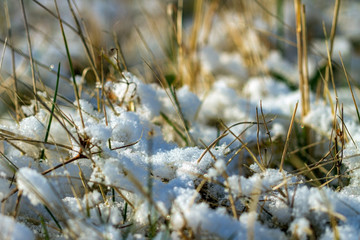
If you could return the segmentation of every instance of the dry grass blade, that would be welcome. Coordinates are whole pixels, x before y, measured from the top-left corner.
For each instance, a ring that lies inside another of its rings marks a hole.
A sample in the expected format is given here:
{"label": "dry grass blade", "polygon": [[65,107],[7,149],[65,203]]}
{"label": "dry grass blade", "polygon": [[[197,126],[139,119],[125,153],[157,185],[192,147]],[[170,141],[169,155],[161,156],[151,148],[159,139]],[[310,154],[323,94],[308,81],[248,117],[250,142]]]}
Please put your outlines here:
{"label": "dry grass blade", "polygon": [[1,51],[0,64],[0,71],[1,71],[3,63],[4,58],[7,45],[8,41],[8,37],[6,37],[5,40],[2,52]]}
{"label": "dry grass blade", "polygon": [[306,5],[302,4],[301,13],[302,36],[303,54],[302,53],[303,59],[302,58],[303,64],[303,70],[304,74],[303,75],[304,79],[303,84],[304,84],[303,88],[304,94],[304,100],[305,104],[304,105],[305,109],[303,110],[304,112],[305,117],[306,116],[310,110],[310,98],[309,79],[308,58],[307,36],[306,17],[305,10],[305,6]]}
{"label": "dry grass blade", "polygon": [[[11,52],[11,61],[12,67],[13,83],[14,89],[13,100],[15,109],[16,119],[18,122],[20,119],[20,111],[18,97],[18,91],[17,87],[18,83],[17,84],[16,70],[15,57],[15,53],[14,49],[10,46]],[[4,0],[4,8],[6,23],[7,27],[7,31],[9,42],[11,45],[12,43],[12,31],[10,18],[7,0]],[[5,41],[4,46],[4,50],[7,45],[7,41]],[[1,59],[0,70],[1,70],[2,63]]]}
{"label": "dry grass blade", "polygon": [[282,171],[283,169],[284,161],[287,153],[287,149],[289,144],[290,137],[292,130],[293,125],[295,120],[296,110],[297,112],[298,103],[296,103],[295,107],[291,120],[287,135],[285,142],[284,148],[283,151],[280,165],[279,170]]}
{"label": "dry grass blade", "polygon": [[[334,13],[330,35],[330,46],[328,46],[327,34],[326,33],[325,25],[323,22],[323,29],[325,37],[325,40],[327,52],[328,64],[326,68],[325,77],[324,93],[329,95],[329,93],[328,92],[328,88],[327,84],[329,79],[329,74],[330,76],[332,81],[333,87],[334,92],[337,99],[337,94],[333,75],[332,62],[332,55],[337,26],[340,6],[340,0],[336,0],[334,8]],[[335,109],[333,109],[333,104],[331,99],[330,96],[327,97],[329,97],[329,101],[332,108],[333,113],[334,115]]]}
{"label": "dry grass blade", "polygon": [[[83,33],[82,29],[83,27],[86,32],[87,30],[85,24],[81,25],[79,20],[74,10],[70,1],[71,0],[68,0],[68,5],[75,22],[78,30],[78,34],[82,42],[85,49],[86,55],[89,61],[92,70],[96,78],[96,83],[100,85],[100,77],[97,70],[96,66],[95,55],[92,47],[91,40],[91,39],[85,37],[84,33]],[[101,111],[100,100],[100,95],[99,88],[96,88],[97,104],[97,108],[99,113]],[[87,45],[89,41],[90,45]],[[61,16],[58,13],[59,17]]]}
{"label": "dry grass blade", "polygon": [[[46,11],[52,16],[56,18],[57,19],[58,19],[58,15],[52,11],[44,5],[37,0],[31,0],[34,2]],[[76,33],[78,33],[78,31],[72,26],[71,25],[71,24],[66,21],[62,20],[63,24],[67,26],[67,27]]]}
{"label": "dry grass blade", "polygon": [[257,0],[253,1],[264,11],[269,15],[276,19],[276,20],[281,23],[280,24],[284,26],[290,30],[292,32],[296,32],[293,28],[293,27],[288,24],[287,23],[283,21],[283,19],[278,16],[270,11],[261,1]]}
{"label": "dry grass blade", "polygon": [[333,49],[337,26],[339,14],[341,0],[335,0],[334,12],[333,17],[332,26],[330,34],[330,56],[332,56]]}
{"label": "dry grass blade", "polygon": [[[237,1],[205,0],[191,1],[177,0],[152,3],[110,0],[106,4],[100,1],[90,7],[87,0],[45,1],[0,0],[4,34],[0,39],[0,101],[9,102],[11,119],[5,115],[0,130],[0,184],[4,196],[0,198],[4,217],[15,217],[14,222],[24,222],[37,238],[51,239],[55,237],[77,239],[86,236],[103,240],[113,234],[124,239],[134,238],[225,239],[289,238],[298,239],[332,238],[339,239],[347,228],[355,226],[352,217],[359,212],[351,196],[344,196],[347,190],[357,190],[353,180],[360,175],[360,166],[355,166],[358,158],[356,127],[360,126],[360,116],[354,84],[340,53],[341,63],[358,117],[349,116],[339,100],[344,97],[342,90],[337,92],[335,83],[340,65],[333,61],[334,42],[341,0],[324,3],[307,4],[305,13],[305,0],[273,0]],[[349,19],[341,18],[339,43],[348,57],[360,49],[343,24]],[[316,97],[324,93],[324,98],[310,103],[314,87],[318,90]],[[23,13],[18,26],[16,17],[16,7]],[[295,21],[292,27],[287,24],[290,13]],[[59,61],[63,75],[53,67]],[[319,27],[324,18],[324,35]],[[35,206],[36,201],[48,210]],[[131,19],[131,24],[121,24]],[[8,224],[1,222],[0,227]]]}
{"label": "dry grass blade", "polygon": [[260,147],[260,129],[259,118],[258,109],[256,106],[256,112],[257,128],[257,144],[258,152],[261,164],[265,166],[267,166],[266,162],[263,159]]}
{"label": "dry grass blade", "polygon": [[339,54],[342,66],[345,76],[346,79],[351,93],[352,99],[354,104],[358,119],[359,124],[360,122],[360,115],[356,100],[354,94],[352,87],[350,83],[349,77],[343,61],[343,59],[340,52],[339,53]]}
{"label": "dry grass blade", "polygon": [[305,65],[307,62],[306,56],[307,57],[306,41],[306,37],[305,20],[305,14],[303,5],[301,4],[301,0],[294,0],[295,11],[296,19],[296,29],[297,49],[298,63],[299,81],[299,85],[301,96],[301,105],[302,109],[301,114],[301,118],[302,122],[309,110],[309,93],[305,91],[309,91],[308,80],[305,75],[304,70],[306,71],[307,67]]}
{"label": "dry grass blade", "polygon": [[[30,60],[31,74],[32,76],[33,92],[35,96],[37,91],[36,85],[35,70],[35,68],[33,58],[32,47],[29,30],[28,23],[23,0],[19,0],[21,5],[21,8],[24,20],[24,24],[26,32],[27,41],[29,54]],[[38,104],[36,101],[35,108],[35,112],[39,111],[38,110]]]}
{"label": "dry grass blade", "polygon": [[255,183],[252,194],[252,201],[250,202],[249,211],[250,216],[249,217],[249,221],[247,225],[248,230],[247,235],[247,239],[252,240],[256,239],[255,238],[255,229],[256,215],[257,217],[256,211],[260,196],[261,192],[262,184],[261,180],[259,180]]}
{"label": "dry grass blade", "polygon": [[[231,210],[233,214],[234,219],[238,220],[237,209],[236,211],[235,201],[233,197],[232,192],[230,188],[231,187],[229,187],[227,188],[229,201],[231,206]],[[203,145],[207,150],[215,162],[217,161],[216,157],[215,156],[211,151],[211,150],[206,144],[202,142]],[[227,185],[227,186],[231,186],[230,185],[228,179],[229,176],[227,175],[226,170],[223,172],[221,172],[222,177],[224,178]],[[201,188],[197,188],[198,191],[196,192],[199,192]],[[201,186],[202,188],[204,184],[200,184]]]}
{"label": "dry grass blade", "polygon": [[265,171],[265,167],[260,163],[255,155],[251,149],[247,147],[247,143],[246,143],[238,136],[228,127],[222,122],[221,123],[222,125],[225,129],[227,131],[231,134],[241,143],[242,147],[243,147],[247,150],[254,162],[258,165],[261,170],[261,171]]}
{"label": "dry grass blade", "polygon": [[323,28],[324,34],[326,39],[325,40],[327,55],[328,64],[326,73],[325,78],[326,83],[329,75],[330,75],[330,80],[331,78],[332,85],[336,100],[337,102],[338,96],[335,83],[333,68],[332,61],[332,55],[331,50],[329,47],[327,38],[327,34],[325,26],[325,23],[323,23]]}
{"label": "dry grass blade", "polygon": [[264,112],[263,114],[262,101],[260,101],[260,109],[263,122],[266,132],[266,133],[268,136],[270,144],[270,150],[271,152],[270,159],[266,161],[266,165],[269,166],[269,164],[270,164],[272,160],[273,148],[273,144],[270,132],[268,126],[268,122],[266,122]]}

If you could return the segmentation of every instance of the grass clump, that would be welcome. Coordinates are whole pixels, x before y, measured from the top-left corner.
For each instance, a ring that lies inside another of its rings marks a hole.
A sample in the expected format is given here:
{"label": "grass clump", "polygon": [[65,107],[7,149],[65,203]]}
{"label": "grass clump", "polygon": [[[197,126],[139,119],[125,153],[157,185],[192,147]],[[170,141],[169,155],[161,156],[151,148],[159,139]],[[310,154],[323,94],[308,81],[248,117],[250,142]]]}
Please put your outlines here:
{"label": "grass clump", "polygon": [[[349,230],[360,236],[356,223],[351,219],[360,212],[358,201],[358,131],[359,117],[355,84],[350,83],[351,77],[340,54],[340,61],[344,76],[338,76],[334,70],[340,66],[334,56],[336,30],[339,26],[340,0],[333,6],[306,6],[300,1],[224,1],[176,1],[167,5],[159,1],[158,11],[150,11],[149,3],[125,3],[131,18],[137,19],[138,26],[130,26],[122,33],[116,24],[100,34],[91,20],[101,22],[98,18],[87,21],[81,3],[69,1],[47,5],[35,1],[28,3],[20,1],[24,17],[28,54],[24,53],[14,40],[14,33],[19,34],[12,24],[12,4],[4,1],[6,22],[1,61],[1,77],[11,120],[1,124],[0,192],[1,204],[0,238],[15,238],[32,230],[28,238],[112,239],[289,239],[346,238]],[[330,36],[326,35],[327,23],[317,23],[307,9],[316,11],[320,7],[333,8]],[[310,25],[324,30],[323,40],[326,51],[320,55],[312,44]],[[35,44],[34,37],[54,42],[45,46],[54,52],[58,43],[63,44],[57,57],[38,53],[44,46]],[[47,34],[46,25],[35,26],[34,9],[57,30]],[[348,99],[336,90],[342,87],[342,78],[348,82]],[[46,66],[55,59],[59,63],[56,70]],[[108,37],[113,43],[102,43],[97,39]],[[291,22],[284,17],[289,12],[294,17]],[[349,101],[355,106],[348,110],[345,101]]]}

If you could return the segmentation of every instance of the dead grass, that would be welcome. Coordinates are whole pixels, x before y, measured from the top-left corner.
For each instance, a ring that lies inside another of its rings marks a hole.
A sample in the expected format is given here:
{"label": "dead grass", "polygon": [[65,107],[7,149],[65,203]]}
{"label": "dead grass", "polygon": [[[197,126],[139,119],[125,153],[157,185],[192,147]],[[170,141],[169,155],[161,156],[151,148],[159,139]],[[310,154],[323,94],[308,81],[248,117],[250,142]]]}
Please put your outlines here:
{"label": "dead grass", "polygon": [[[180,146],[196,146],[204,149],[203,155],[199,156],[197,163],[201,162],[203,156],[208,153],[217,161],[212,151],[221,139],[230,134],[235,140],[227,147],[240,146],[229,152],[227,165],[238,160],[239,169],[247,176],[254,174],[249,166],[254,162],[263,173],[271,166],[283,170],[291,170],[292,176],[304,176],[306,184],[321,187],[331,186],[335,189],[343,187],[346,183],[346,171],[342,169],[343,151],[346,143],[352,136],[346,129],[344,121],[343,106],[338,101],[332,63],[332,55],[340,5],[340,0],[336,1],[330,37],[325,40],[327,44],[327,63],[323,83],[325,97],[332,107],[333,113],[332,134],[315,141],[316,130],[304,125],[304,119],[310,111],[310,88],[309,83],[307,25],[305,7],[300,0],[294,0],[296,23],[296,40],[301,112],[300,120],[296,115],[298,105],[294,106],[292,118],[284,117],[289,124],[287,136],[273,140],[269,129],[274,120],[265,116],[260,105],[260,116],[257,109],[256,118],[253,122],[240,122],[236,125],[243,124],[249,126],[240,134],[234,133],[232,129],[235,125],[227,126],[219,115],[219,136],[208,145],[193,138],[190,133],[191,123],[186,120],[181,106],[177,98],[177,88],[187,84],[193,92],[206,92],[217,76],[204,72],[201,68],[200,48],[208,42],[210,32],[216,19],[221,19],[232,44],[231,49],[242,56],[250,76],[268,74],[264,61],[272,48],[270,40],[263,35],[272,37],[274,32],[265,32],[254,27],[259,7],[263,10],[263,18],[270,22],[274,20],[282,27],[289,27],[262,1],[236,3],[231,1],[223,4],[219,1],[195,1],[191,15],[193,20],[188,33],[184,28],[184,4],[189,5],[188,1],[179,0],[175,3],[168,5],[169,31],[153,28],[174,39],[169,44],[175,57],[167,56],[163,62],[158,60],[139,29],[134,29],[146,49],[146,53],[150,58],[143,57],[144,66],[155,82],[165,89],[177,114],[175,119],[163,114],[161,124],[170,126]],[[20,150],[24,156],[29,155],[28,146],[35,148],[37,153],[68,150],[76,152],[75,156],[65,156],[58,163],[40,173],[45,176],[81,159],[93,162],[93,155],[102,154],[102,149],[85,134],[81,133],[80,129],[85,127],[83,118],[81,126],[76,126],[71,117],[61,110],[62,106],[49,98],[54,95],[48,92],[46,100],[37,93],[42,82],[40,76],[36,75],[37,69],[47,67],[41,60],[34,58],[26,10],[21,0],[29,54],[22,53],[14,44],[12,37],[12,27],[6,0],[4,10],[7,22],[7,37],[1,40],[5,48],[11,49],[12,63],[11,84],[2,85],[8,93],[13,109],[12,114],[18,123],[25,116],[20,107],[23,97],[18,86],[25,83],[15,63],[15,55],[23,57],[30,66],[32,85],[26,88],[32,88],[31,99],[35,100],[35,113],[41,110],[46,111],[63,129],[70,140],[66,143],[32,139],[7,131],[0,131],[0,140]],[[124,106],[130,111],[136,111],[135,100],[125,103],[124,99],[114,99],[114,95],[103,91],[106,80],[116,81],[128,69],[127,60],[115,33],[114,54],[107,54],[106,46],[99,47],[90,36],[90,32],[73,2],[68,0],[68,4],[75,26],[63,19],[57,6],[55,12],[37,1],[33,2],[45,10],[48,17],[56,21],[60,26],[70,68],[77,105],[70,106],[78,111],[80,116],[87,115],[81,108],[80,97],[85,93],[95,96],[98,111],[106,116],[105,105],[114,111],[116,105]],[[250,214],[247,239],[254,239],[255,220],[263,221],[269,215],[266,204],[271,200],[263,198],[260,185],[255,187],[251,196],[233,195],[228,185],[229,174],[225,171],[221,173],[225,183],[216,182],[205,175],[198,175],[196,191],[202,196],[199,201],[194,195],[193,202],[206,202],[215,209],[223,205],[235,220],[245,213]],[[66,176],[74,196],[78,201],[96,188],[101,192],[102,200],[94,207],[100,209],[100,203],[109,204],[111,199],[121,199],[124,203],[123,213],[132,215],[138,209],[124,189],[86,179],[79,164],[79,177]],[[145,231],[149,238],[153,238],[161,227],[168,227],[168,216],[154,201],[148,188],[140,183],[130,172],[125,172],[128,178],[148,201],[162,220],[160,223],[150,222]],[[76,33],[83,47],[87,62],[79,67],[85,84],[77,86],[73,58],[67,44],[67,37],[64,26]],[[68,224],[52,205],[44,199],[43,204],[56,224],[45,223],[43,227],[45,232],[51,227],[61,235]],[[288,179],[286,175],[280,184],[269,189],[267,193],[278,197],[292,208],[296,191],[290,196],[288,189]],[[4,207],[4,203],[17,193],[17,200],[12,215],[17,218],[22,202],[21,194],[16,186],[2,201]],[[340,218],[329,206],[325,206],[329,216],[335,239],[339,239],[337,225]],[[193,239],[200,234],[193,232],[186,222],[178,235],[184,239]],[[221,185],[228,197],[213,196],[209,189],[211,185]],[[130,216],[127,216],[118,228],[124,228],[136,232]],[[358,108],[345,66],[341,61],[357,113]],[[244,136],[246,131],[257,131],[257,141],[247,141]],[[19,169],[6,156],[6,152],[1,152],[5,163],[15,172]],[[231,23],[226,17],[227,12],[234,10],[238,23]],[[86,83],[93,74],[97,88],[89,88]],[[316,229],[308,228],[307,233],[310,239],[316,239]],[[80,180],[83,188],[80,192],[74,188],[73,180]],[[120,147],[112,148],[109,139],[109,149],[114,150],[134,146],[138,141]],[[273,221],[273,226],[286,230],[290,227]],[[293,43],[283,36],[275,36],[280,42]],[[58,80],[68,78],[60,75],[60,69],[47,71],[57,73]],[[332,87],[336,97],[335,105],[330,95],[329,87]],[[46,156],[34,158],[38,164],[47,160]],[[68,236],[76,238],[79,234],[71,231]],[[267,140],[260,139],[260,134],[267,135]],[[71,126],[76,129],[76,134],[70,131]],[[270,157],[265,156],[270,147]],[[90,207],[81,211],[89,213]],[[298,240],[298,235],[288,236]],[[53,103],[54,107],[51,111],[49,104]],[[243,208],[239,209],[239,203],[243,203]],[[15,179],[8,179],[11,185]],[[327,85],[331,78],[332,86]]]}

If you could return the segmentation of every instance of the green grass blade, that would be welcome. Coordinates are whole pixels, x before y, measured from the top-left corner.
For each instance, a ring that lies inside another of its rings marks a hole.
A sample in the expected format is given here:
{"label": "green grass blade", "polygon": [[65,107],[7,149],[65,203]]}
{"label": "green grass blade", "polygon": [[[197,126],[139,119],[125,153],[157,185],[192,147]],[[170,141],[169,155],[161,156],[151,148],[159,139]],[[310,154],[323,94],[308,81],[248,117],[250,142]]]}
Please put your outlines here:
{"label": "green grass blade", "polygon": [[128,204],[126,201],[125,204],[123,211],[123,215],[122,213],[123,217],[123,219],[124,223],[125,223],[127,219],[127,214]]}
{"label": "green grass blade", "polygon": [[75,78],[75,74],[73,65],[68,45],[67,40],[63,26],[62,21],[56,0],[55,0],[55,4],[57,12],[60,25],[61,31],[63,38],[67,56],[71,72],[74,88],[76,100],[78,105],[79,115],[81,119],[83,129],[85,126],[82,115],[79,99],[80,99],[78,87]]}
{"label": "green grass blade", "polygon": [[160,112],[160,114],[164,119],[174,130],[181,138],[181,140],[182,138],[188,147],[188,143],[187,139],[178,128],[169,118],[167,115],[162,112]]}
{"label": "green grass blade", "polygon": [[48,207],[44,205],[44,207],[54,221],[58,228],[62,231],[62,228],[60,224],[53,214]]}
{"label": "green grass blade", "polygon": [[[61,64],[59,61],[58,67],[57,78],[55,90],[54,95],[51,111],[49,120],[46,133],[45,136],[44,142],[46,143],[47,142],[50,130],[53,116],[55,108],[56,101],[58,90],[60,76],[60,72]],[[44,159],[45,155],[44,153],[44,149],[43,148],[40,159]]]}
{"label": "green grass blade", "polygon": [[41,225],[42,226],[44,233],[44,239],[46,240],[50,240],[50,239],[46,225],[43,217],[41,216],[40,215]]}

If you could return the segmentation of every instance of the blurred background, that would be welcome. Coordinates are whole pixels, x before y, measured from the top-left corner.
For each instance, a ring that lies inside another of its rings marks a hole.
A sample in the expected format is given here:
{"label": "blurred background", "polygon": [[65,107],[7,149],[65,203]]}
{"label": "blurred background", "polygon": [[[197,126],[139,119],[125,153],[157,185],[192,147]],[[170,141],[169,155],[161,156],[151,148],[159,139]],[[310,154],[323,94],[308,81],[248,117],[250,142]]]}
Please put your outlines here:
{"label": "blurred background", "polygon": [[[118,77],[116,65],[123,71],[127,70],[136,74],[146,82],[156,82],[174,80],[174,86],[189,85],[191,90],[196,93],[206,91],[217,78],[227,78],[229,83],[236,89],[240,89],[249,77],[269,75],[284,82],[293,88],[297,88],[298,79],[294,2],[290,0],[224,0],[180,0],[176,1],[110,0],[99,1],[93,0],[63,0],[57,1],[77,79],[84,89],[88,89],[83,96],[90,98],[98,80],[93,72],[87,69],[92,68],[105,80]],[[24,10],[27,20],[25,24],[21,1],[0,0],[0,48],[1,52],[0,79],[1,112],[14,108],[12,99],[17,96],[21,105],[31,100],[32,78],[29,48],[25,25],[27,25],[31,43],[37,89],[48,92],[50,97],[56,82],[57,65],[61,63],[60,95],[71,101],[75,99],[66,52],[54,0],[24,0]],[[336,1],[321,1],[303,0],[306,16],[309,75],[311,90],[320,92],[325,64],[327,60],[326,40],[330,37]],[[341,1],[333,50],[333,66],[337,85],[341,87],[346,84],[339,56],[340,51],[349,74],[354,78],[354,83],[359,84],[357,77],[360,71],[360,2],[353,0]],[[17,81],[17,94],[14,89],[14,76]],[[84,40],[87,44],[88,50],[84,46]]]}

